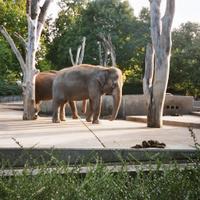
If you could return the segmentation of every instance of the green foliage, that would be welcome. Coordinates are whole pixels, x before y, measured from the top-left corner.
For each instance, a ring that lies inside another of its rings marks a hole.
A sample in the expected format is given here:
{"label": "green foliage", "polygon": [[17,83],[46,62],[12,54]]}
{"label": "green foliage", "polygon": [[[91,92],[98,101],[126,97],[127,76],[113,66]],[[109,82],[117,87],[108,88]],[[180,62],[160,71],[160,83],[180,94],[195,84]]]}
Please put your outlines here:
{"label": "green foliage", "polygon": [[15,83],[17,82],[10,81],[0,80],[0,96],[4,96],[15,95],[21,95],[22,93],[22,88]]}
{"label": "green foliage", "polygon": [[130,66],[130,68],[125,70],[123,74],[125,81],[123,88],[123,94],[143,94],[142,78],[141,73],[142,75],[142,68],[138,66],[135,66],[135,68],[131,68]]}
{"label": "green foliage", "polygon": [[[59,69],[67,66],[71,66],[71,62],[69,54],[69,48],[71,47],[74,55],[76,55],[76,51],[81,42],[83,36],[87,36],[86,45],[84,63],[99,64],[99,52],[97,43],[100,39],[99,34],[101,33],[106,36],[110,33],[112,40],[112,42],[116,49],[116,53],[117,65],[124,71],[131,68],[135,71],[135,68],[142,67],[144,64],[144,56],[146,43],[149,39],[149,29],[148,27],[149,23],[144,16],[148,16],[148,11],[143,11],[142,17],[137,19],[134,15],[133,10],[128,3],[128,1],[114,0],[96,0],[94,1],[77,1],[80,3],[73,3],[70,8],[61,11],[58,18],[55,23],[54,39],[50,47],[48,57],[58,70]],[[61,1],[64,5],[68,5],[68,1],[66,0]],[[141,76],[142,70],[137,71]]]}
{"label": "green foliage", "polygon": [[[36,199],[47,200],[51,199],[58,200],[66,199],[64,200],[86,200],[90,199],[101,200],[119,200],[117,199],[138,200],[142,199],[151,200],[166,200],[199,199],[200,194],[200,167],[198,164],[193,166],[192,168],[186,165],[184,169],[180,169],[178,165],[174,164],[164,167],[162,163],[158,163],[156,171],[152,170],[150,165],[149,171],[145,172],[139,169],[135,174],[127,172],[127,165],[123,163],[121,169],[116,173],[111,172],[104,164],[100,162],[94,165],[88,165],[89,171],[85,174],[80,174],[81,166],[70,168],[62,162],[57,162],[53,169],[47,164],[37,166],[37,175],[31,175],[30,172],[34,173],[33,169],[26,166],[23,170],[21,175],[16,175],[8,177],[0,176],[0,200],[25,199],[34,200]],[[1,168],[2,172],[5,169]],[[164,170],[160,171],[161,167]]]}
{"label": "green foliage", "polygon": [[[20,79],[20,74],[21,70],[20,66],[16,57],[12,51],[9,45],[5,39],[1,34],[0,36],[0,80],[1,78],[0,87],[0,95],[12,95],[21,93],[21,91],[17,85],[16,85],[15,81]],[[6,1],[0,0],[0,25],[4,25],[8,32],[15,41],[16,45],[22,53],[23,55],[23,49],[20,43],[14,34],[16,32],[25,37],[27,31],[25,9],[25,0],[20,0],[14,1],[10,0]]]}
{"label": "green foliage", "polygon": [[200,55],[200,25],[195,23],[187,22],[189,23],[183,24],[178,29],[174,30],[173,35],[173,43],[171,63],[171,69],[169,83],[169,89],[176,92],[180,92],[185,95],[191,95],[196,96],[194,97],[200,96]]}
{"label": "green foliage", "polygon": [[7,74],[8,71],[10,66],[12,66],[13,63],[12,54],[8,46],[8,45],[5,40],[1,37],[0,38],[0,59],[1,57],[0,66],[0,74],[3,75]]}
{"label": "green foliage", "polygon": [[3,1],[5,0],[0,0],[0,25],[4,25],[9,33],[10,33],[13,38],[15,32],[19,33],[24,37],[26,36],[27,32],[27,28],[26,24],[27,24],[26,20],[26,16],[25,9],[26,1],[24,0],[19,0],[15,1],[11,0]]}
{"label": "green foliage", "polygon": [[21,89],[16,83],[17,80],[20,80],[20,77],[18,69],[18,65],[16,61],[15,57],[12,53],[7,43],[4,39],[0,37],[0,79],[0,96],[17,95],[21,94]]}

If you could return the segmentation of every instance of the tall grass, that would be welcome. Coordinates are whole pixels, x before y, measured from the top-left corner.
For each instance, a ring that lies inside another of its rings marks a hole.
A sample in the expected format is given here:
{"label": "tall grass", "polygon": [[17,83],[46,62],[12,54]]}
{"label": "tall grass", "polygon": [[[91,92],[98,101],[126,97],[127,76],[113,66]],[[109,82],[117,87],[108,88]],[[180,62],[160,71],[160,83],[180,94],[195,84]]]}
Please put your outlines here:
{"label": "tall grass", "polygon": [[198,163],[194,164],[192,168],[186,165],[184,169],[180,169],[178,165],[174,164],[172,169],[172,165],[164,168],[164,170],[160,171],[161,164],[159,163],[156,170],[151,170],[151,167],[147,173],[142,170],[138,170],[137,173],[129,173],[126,169],[126,165],[122,164],[121,168],[117,173],[109,170],[104,164],[100,162],[94,165],[88,165],[88,172],[84,174],[80,173],[81,167],[79,166],[71,168],[62,162],[57,162],[56,166],[50,170],[48,165],[42,165],[37,167],[38,172],[34,176],[31,172],[30,167],[25,167],[22,171],[22,175],[17,175],[13,170],[14,176],[2,176],[0,179],[0,199],[3,200],[56,200],[129,200],[135,199],[142,200],[150,199],[151,200],[160,200],[164,199],[169,200],[185,200],[187,199],[196,200],[200,199],[200,167]]}

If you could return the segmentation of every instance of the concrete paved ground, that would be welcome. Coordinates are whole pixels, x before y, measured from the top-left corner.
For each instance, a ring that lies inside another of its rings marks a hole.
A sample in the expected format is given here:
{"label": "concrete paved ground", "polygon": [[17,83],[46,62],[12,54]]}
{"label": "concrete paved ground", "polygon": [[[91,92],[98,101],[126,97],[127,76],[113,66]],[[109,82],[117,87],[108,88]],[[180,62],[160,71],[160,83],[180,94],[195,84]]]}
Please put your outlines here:
{"label": "concrete paved ground", "polygon": [[[67,117],[67,121],[59,124],[53,124],[51,121],[51,117],[41,117],[37,120],[33,121],[22,121],[22,112],[20,109],[20,103],[9,103],[5,104],[0,104],[0,148],[10,148],[19,147],[19,144],[24,147],[29,147],[42,148],[46,147],[69,148],[129,148],[145,140],[149,140],[151,139],[166,143],[166,149],[190,149],[194,148],[194,143],[187,127],[164,126],[163,129],[147,128],[145,123],[141,123],[122,120],[116,120],[112,122],[107,120],[101,120],[101,124],[95,125],[87,122],[83,119],[73,120]],[[199,142],[200,142],[200,129],[194,129],[194,131]],[[179,117],[175,118],[179,120]]]}
{"label": "concrete paved ground", "polygon": [[[200,117],[199,112],[196,112],[195,115],[190,115],[172,116],[163,116],[163,124],[166,125],[176,126],[185,127],[189,127],[196,128],[200,129]],[[142,122],[146,123],[147,119],[146,118],[148,117],[144,116],[128,116],[125,118],[129,121]]]}

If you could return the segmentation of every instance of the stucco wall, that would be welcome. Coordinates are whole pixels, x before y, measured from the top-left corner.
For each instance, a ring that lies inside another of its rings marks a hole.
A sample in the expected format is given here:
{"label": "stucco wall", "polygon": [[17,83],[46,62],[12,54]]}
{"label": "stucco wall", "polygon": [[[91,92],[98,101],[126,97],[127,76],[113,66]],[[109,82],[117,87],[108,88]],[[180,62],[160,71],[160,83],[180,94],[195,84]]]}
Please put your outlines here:
{"label": "stucco wall", "polygon": [[[124,118],[129,115],[146,115],[147,111],[147,107],[146,102],[144,95],[124,95],[122,99],[122,100],[119,112],[118,117],[123,118]],[[166,95],[166,97],[164,109],[164,115],[177,115],[188,114],[192,112],[193,98],[192,96],[186,96],[170,95]],[[103,98],[101,115],[104,116],[110,115],[112,112],[112,96],[105,95]],[[50,114],[52,113],[52,101],[46,101],[41,104],[41,110],[43,113]],[[82,104],[81,100],[80,102],[77,102],[78,112],[79,110],[79,115],[81,115],[81,111],[80,110]],[[69,106],[67,106],[66,111],[66,115],[71,115],[71,110],[70,112]]]}

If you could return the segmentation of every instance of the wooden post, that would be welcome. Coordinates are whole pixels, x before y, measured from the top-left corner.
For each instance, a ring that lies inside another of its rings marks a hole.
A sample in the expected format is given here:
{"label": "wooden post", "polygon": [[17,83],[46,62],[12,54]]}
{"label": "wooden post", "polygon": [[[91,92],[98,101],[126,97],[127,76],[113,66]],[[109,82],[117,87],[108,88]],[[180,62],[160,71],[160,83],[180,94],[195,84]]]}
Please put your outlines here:
{"label": "wooden post", "polygon": [[152,46],[147,47],[146,61],[145,74],[143,81],[143,85],[144,91],[148,98],[148,104],[147,127],[153,127],[158,128],[162,127],[162,117],[166,91],[168,82],[170,65],[171,49],[171,31],[172,23],[174,15],[175,7],[175,0],[167,0],[165,13],[162,20],[160,14],[160,6],[161,0],[150,0],[151,27]]}

